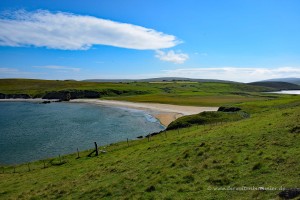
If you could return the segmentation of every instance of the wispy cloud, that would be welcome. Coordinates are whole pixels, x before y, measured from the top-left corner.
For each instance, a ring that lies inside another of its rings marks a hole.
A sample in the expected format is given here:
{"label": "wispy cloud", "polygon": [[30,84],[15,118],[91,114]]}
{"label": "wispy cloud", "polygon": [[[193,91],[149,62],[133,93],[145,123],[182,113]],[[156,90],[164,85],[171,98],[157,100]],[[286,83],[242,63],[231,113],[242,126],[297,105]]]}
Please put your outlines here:
{"label": "wispy cloud", "polygon": [[50,65],[46,66],[32,66],[35,68],[49,69],[54,70],[62,70],[67,71],[71,72],[70,71],[74,72],[78,72],[82,69],[78,68],[64,66]]}
{"label": "wispy cloud", "polygon": [[171,50],[167,52],[165,52],[161,50],[156,50],[156,55],[154,56],[163,61],[172,62],[177,64],[181,64],[185,62],[189,57],[188,54],[181,53],[177,53],[172,50]]}
{"label": "wispy cloud", "polygon": [[163,70],[161,76],[178,77],[200,78],[203,79],[212,79],[229,80],[241,82],[249,82],[262,80],[274,78],[293,77],[300,77],[300,67],[290,67],[268,68],[254,68],[232,67],[217,67],[215,68],[184,68],[168,70]]}
{"label": "wispy cloud", "polygon": [[3,74],[13,74],[21,72],[17,69],[11,68],[0,68],[0,73]]}
{"label": "wispy cloud", "polygon": [[195,52],[194,54],[196,55],[205,56],[203,57],[208,56],[208,53],[202,52],[204,53]]}
{"label": "wispy cloud", "polygon": [[71,13],[57,12],[50,12],[46,10],[40,10],[33,12],[28,12],[23,10],[12,12],[7,12],[0,16],[0,46],[7,46],[17,47],[22,46],[28,46],[45,47],[53,49],[72,50],[85,50],[90,48],[94,45],[106,45],[125,48],[143,50],[153,50],[173,47],[180,43],[175,36],[166,34],[155,30],[131,24],[116,22],[110,20],[98,18],[91,16],[76,15]]}
{"label": "wispy cloud", "polygon": [[22,71],[18,69],[14,68],[0,68],[0,78],[30,78],[38,76],[43,74],[45,73],[34,72]]}

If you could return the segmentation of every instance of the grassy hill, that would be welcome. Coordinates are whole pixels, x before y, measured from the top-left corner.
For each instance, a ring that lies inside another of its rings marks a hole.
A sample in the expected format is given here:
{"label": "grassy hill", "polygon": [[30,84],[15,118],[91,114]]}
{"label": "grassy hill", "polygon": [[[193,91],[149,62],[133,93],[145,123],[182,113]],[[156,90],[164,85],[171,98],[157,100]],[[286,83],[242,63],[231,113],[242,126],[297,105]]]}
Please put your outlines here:
{"label": "grassy hill", "polygon": [[51,91],[72,90],[89,90],[101,92],[106,91],[117,91],[115,92],[107,92],[107,95],[102,96],[102,98],[110,99],[123,100],[138,102],[150,102],[165,103],[183,105],[195,105],[210,106],[208,105],[219,106],[225,104],[240,102],[261,100],[271,98],[269,97],[276,98],[276,95],[265,94],[259,93],[262,91],[272,91],[275,89],[259,86],[254,86],[241,83],[204,82],[203,83],[197,82],[158,82],[106,83],[72,81],[35,80],[28,79],[0,79],[0,93],[9,94],[27,94],[33,97],[41,97]]}
{"label": "grassy hill", "polygon": [[233,81],[218,80],[216,79],[197,79],[178,77],[161,77],[159,78],[139,79],[90,79],[84,80],[82,81],[89,82],[174,82],[178,81],[193,82],[221,82],[228,83]]}
{"label": "grassy hill", "polygon": [[258,86],[260,86],[272,88],[279,90],[300,90],[300,85],[293,84],[293,83],[284,82],[276,81],[278,82],[272,81],[265,81],[261,82],[257,82],[249,83],[249,85]]}
{"label": "grassy hill", "polygon": [[[259,199],[279,199],[277,190],[258,190],[258,187],[289,188],[299,188],[300,154],[300,97],[295,95],[284,95],[279,98],[266,101],[259,101],[245,102],[234,104],[249,113],[252,117],[232,122],[195,126],[183,129],[173,130],[151,137],[150,141],[146,139],[130,141],[129,145],[125,142],[99,147],[107,152],[95,157],[86,157],[89,151],[81,152],[78,160],[76,154],[64,156],[61,161],[57,158],[45,160],[46,169],[42,161],[30,163],[30,172],[27,164],[16,166],[15,171],[13,167],[5,167],[0,174],[0,199],[123,199]],[[253,188],[255,190],[237,191],[243,187]]]}
{"label": "grassy hill", "polygon": [[294,84],[299,85],[300,85],[300,78],[278,78],[276,79],[271,79],[262,81],[264,82],[268,81],[275,82],[285,82]]}

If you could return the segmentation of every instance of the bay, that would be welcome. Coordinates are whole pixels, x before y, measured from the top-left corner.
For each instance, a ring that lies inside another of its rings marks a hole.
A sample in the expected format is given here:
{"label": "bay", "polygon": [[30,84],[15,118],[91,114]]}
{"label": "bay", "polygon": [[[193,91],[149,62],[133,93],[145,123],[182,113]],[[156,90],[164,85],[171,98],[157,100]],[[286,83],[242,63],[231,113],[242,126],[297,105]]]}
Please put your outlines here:
{"label": "bay", "polygon": [[164,129],[157,119],[143,111],[137,110],[80,103],[61,103],[41,104],[29,102],[0,102],[0,164],[17,164],[37,160],[53,157],[60,155],[76,152],[77,147],[80,151],[93,148],[96,141],[99,146],[121,141],[125,141],[127,138],[132,139],[142,135],[144,136],[149,133],[156,132]]}

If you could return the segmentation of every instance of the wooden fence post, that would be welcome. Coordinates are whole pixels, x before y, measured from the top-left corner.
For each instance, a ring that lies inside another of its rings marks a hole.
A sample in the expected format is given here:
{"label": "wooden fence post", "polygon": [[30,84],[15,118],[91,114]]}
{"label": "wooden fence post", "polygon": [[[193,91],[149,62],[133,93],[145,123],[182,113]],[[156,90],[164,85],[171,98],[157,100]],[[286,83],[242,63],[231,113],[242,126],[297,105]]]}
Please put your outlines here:
{"label": "wooden fence post", "polygon": [[95,152],[95,155],[98,156],[99,155],[98,151],[98,147],[96,142],[94,142],[95,148],[95,150],[88,154],[88,158],[89,157]]}
{"label": "wooden fence post", "polygon": [[98,143],[94,142],[95,146],[95,150],[96,154],[95,152],[96,156],[98,156],[98,149],[97,144]]}
{"label": "wooden fence post", "polygon": [[79,151],[78,147],[77,150],[77,159],[80,158]]}

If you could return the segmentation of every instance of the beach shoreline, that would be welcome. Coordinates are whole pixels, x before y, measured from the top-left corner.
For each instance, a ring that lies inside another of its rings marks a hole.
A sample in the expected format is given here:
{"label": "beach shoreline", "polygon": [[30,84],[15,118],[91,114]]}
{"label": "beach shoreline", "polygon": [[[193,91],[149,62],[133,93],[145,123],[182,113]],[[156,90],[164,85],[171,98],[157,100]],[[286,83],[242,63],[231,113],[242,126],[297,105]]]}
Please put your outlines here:
{"label": "beach shoreline", "polygon": [[173,121],[180,117],[187,115],[197,114],[201,112],[208,111],[217,111],[219,107],[208,107],[188,106],[174,105],[170,104],[150,103],[143,103],[123,101],[111,100],[88,99],[74,99],[69,101],[72,103],[88,103],[96,105],[112,106],[117,107],[134,109],[141,110],[145,111],[160,121],[160,123],[166,127]]}

